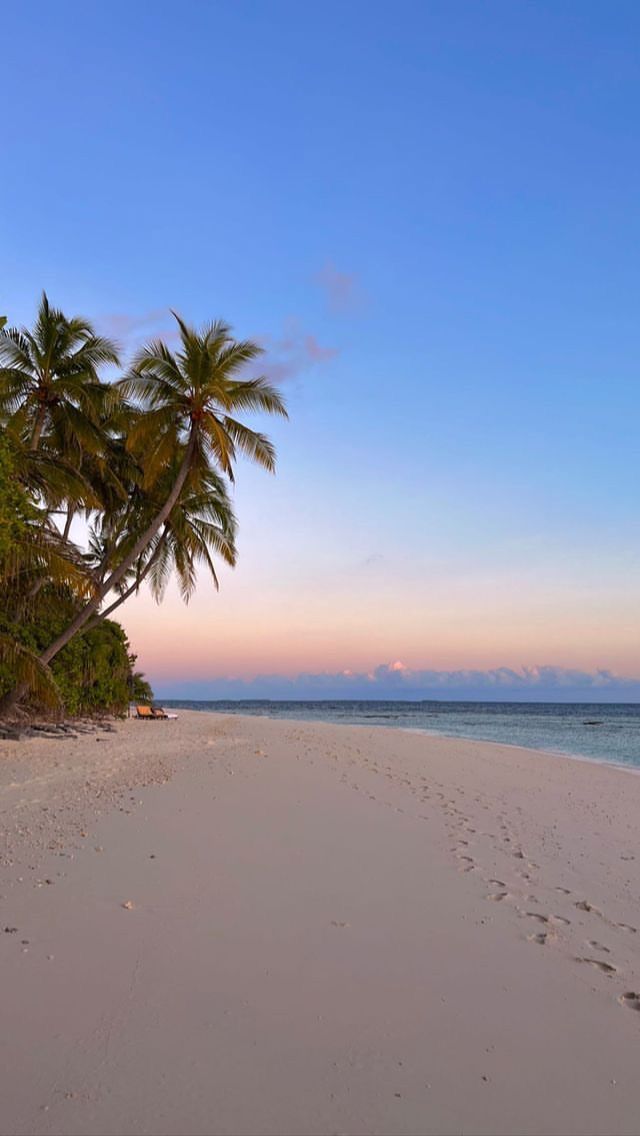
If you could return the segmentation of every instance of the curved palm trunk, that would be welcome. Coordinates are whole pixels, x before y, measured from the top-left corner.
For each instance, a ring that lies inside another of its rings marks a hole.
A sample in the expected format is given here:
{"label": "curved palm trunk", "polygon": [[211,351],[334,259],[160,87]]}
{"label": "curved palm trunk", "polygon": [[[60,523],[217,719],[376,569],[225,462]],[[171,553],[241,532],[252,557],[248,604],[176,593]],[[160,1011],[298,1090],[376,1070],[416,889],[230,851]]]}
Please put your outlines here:
{"label": "curved palm trunk", "polygon": [[190,470],[195,448],[196,438],[195,429],[191,433],[183,461],[172,490],[160,511],[124,559],[103,583],[95,595],[77,615],[64,631],[40,656],[41,662],[49,663],[55,656],[89,620],[97,611],[103,599],[123,578],[146,548],[168,518],[178,500]]}
{"label": "curved palm trunk", "polygon": [[[103,583],[94,596],[77,614],[67,627],[39,657],[41,663],[48,664],[87,623],[97,612],[104,598],[112,588],[116,586],[130,569],[168,518],[179,497],[191,468],[196,446],[196,428],[195,423],[192,427],[184,458],[170,494],[159,512],[125,558]],[[17,686],[0,700],[0,715],[9,713],[26,692],[24,686]]]}
{"label": "curved palm trunk", "polygon": [[157,560],[163,546],[166,543],[164,534],[154,552],[143,569],[137,576],[133,584],[121,595],[105,610],[98,613],[86,626],[85,630],[91,630],[103,620],[109,617],[111,613],[124,603],[128,598],[138,590],[140,585],[145,579],[153,565]]}

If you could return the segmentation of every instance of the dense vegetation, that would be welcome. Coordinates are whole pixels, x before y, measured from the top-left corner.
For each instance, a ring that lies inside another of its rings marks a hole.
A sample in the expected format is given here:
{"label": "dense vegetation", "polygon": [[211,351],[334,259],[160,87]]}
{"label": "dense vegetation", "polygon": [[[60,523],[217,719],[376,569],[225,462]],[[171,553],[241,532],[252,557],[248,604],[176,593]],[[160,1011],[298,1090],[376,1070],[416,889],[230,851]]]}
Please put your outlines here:
{"label": "dense vegetation", "polygon": [[106,381],[103,369],[120,367],[118,348],[83,319],[66,317],[43,295],[33,329],[0,326],[0,655],[0,714],[12,714],[19,705],[59,707],[72,714],[122,709],[131,698],[150,696],[148,685],[133,671],[134,659],[121,626],[107,618],[146,581],[157,601],[161,600],[170,576],[175,573],[185,602],[194,590],[198,566],[205,567],[217,588],[215,556],[234,566],[236,523],[229,495],[238,453],[273,471],[274,453],[270,440],[241,421],[244,412],[286,413],[280,394],[263,378],[245,378],[242,374],[261,352],[257,344],[233,339],[229,327],[218,320],[198,332],[176,316],[180,347],[175,353],[160,339],[142,349],[118,380]]}

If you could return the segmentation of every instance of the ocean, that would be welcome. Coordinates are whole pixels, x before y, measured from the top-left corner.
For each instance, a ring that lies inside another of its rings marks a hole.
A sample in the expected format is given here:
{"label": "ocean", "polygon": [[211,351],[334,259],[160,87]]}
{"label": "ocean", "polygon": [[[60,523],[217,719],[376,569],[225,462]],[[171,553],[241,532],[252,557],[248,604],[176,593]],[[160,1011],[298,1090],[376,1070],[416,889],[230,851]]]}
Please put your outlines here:
{"label": "ocean", "polygon": [[397,728],[444,736],[491,741],[515,745],[640,769],[640,704],[580,704],[492,702],[388,701],[205,701],[168,700],[162,704],[170,707],[287,719]]}

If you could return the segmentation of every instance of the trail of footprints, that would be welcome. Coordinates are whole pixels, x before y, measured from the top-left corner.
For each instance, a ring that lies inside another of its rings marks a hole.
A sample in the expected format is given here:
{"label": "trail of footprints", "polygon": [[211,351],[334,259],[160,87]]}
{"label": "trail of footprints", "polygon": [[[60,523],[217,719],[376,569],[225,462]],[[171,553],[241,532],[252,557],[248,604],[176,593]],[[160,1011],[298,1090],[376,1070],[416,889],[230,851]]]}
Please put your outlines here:
{"label": "trail of footprints", "polygon": [[[529,910],[541,901],[530,889],[536,887],[537,865],[520,845],[504,814],[498,814],[497,830],[478,833],[468,817],[458,805],[465,790],[453,790],[453,797],[439,783],[422,775],[419,784],[402,775],[391,764],[384,765],[357,749],[349,764],[386,777],[389,781],[407,788],[424,806],[430,801],[442,810],[447,830],[453,842],[452,850],[461,872],[474,873],[491,889],[486,895],[487,900],[497,904],[513,904],[520,917],[531,925],[531,931],[525,934],[526,941],[539,946],[555,945],[566,951],[584,928],[584,915],[611,929],[635,935],[638,929],[630,924],[614,922],[586,899],[573,899],[570,889],[560,885],[553,889],[560,904],[571,904],[577,914],[574,920],[567,915]],[[609,979],[620,975],[620,969],[611,958],[611,948],[594,936],[583,940],[584,953],[573,953],[574,961],[599,973]],[[485,874],[483,866],[474,857],[474,848],[478,838],[489,841],[493,852],[507,856],[515,882],[511,885],[497,876]],[[617,998],[618,1005],[640,1013],[640,992],[631,990],[621,993]],[[342,773],[340,780],[355,790],[362,791],[360,784],[349,775]],[[473,801],[485,812],[491,812],[493,807],[478,795]],[[385,801],[386,805],[401,813],[406,811],[391,801]],[[432,819],[426,814],[418,813],[421,819]],[[370,799],[379,800],[374,793],[368,792]],[[337,760],[338,755],[328,754]]]}
{"label": "trail of footprints", "polygon": [[[471,851],[471,844],[466,836],[472,829],[467,818],[443,793],[439,793],[447,819],[456,816],[456,822],[448,821],[449,834],[456,840],[452,849],[462,872],[476,872],[491,889],[486,895],[486,899],[495,903],[512,902],[523,920],[529,920],[538,926],[525,936],[527,941],[540,946],[556,943],[567,948],[567,937],[561,933],[572,927],[573,920],[564,915],[533,911],[519,905],[518,901],[531,883],[538,865],[528,858],[524,850],[519,846],[503,815],[498,817],[498,833],[483,833],[482,836],[493,840],[493,852],[501,852],[517,862],[512,869],[519,883],[511,890],[505,880],[486,876]],[[607,978],[612,978],[620,973],[619,967],[604,956],[611,956],[611,948],[595,937],[583,940],[588,953],[572,955],[575,962],[591,967]],[[586,915],[615,930],[635,935],[638,928],[626,923],[612,921],[597,907],[585,899],[571,900],[571,890],[563,886],[557,886],[553,889],[561,901],[570,903],[581,916]],[[640,992],[628,991],[618,996],[617,1001],[624,1008],[640,1012]],[[539,900],[535,894],[524,894],[525,901],[535,905]],[[465,832],[465,837],[459,835],[461,831]]]}

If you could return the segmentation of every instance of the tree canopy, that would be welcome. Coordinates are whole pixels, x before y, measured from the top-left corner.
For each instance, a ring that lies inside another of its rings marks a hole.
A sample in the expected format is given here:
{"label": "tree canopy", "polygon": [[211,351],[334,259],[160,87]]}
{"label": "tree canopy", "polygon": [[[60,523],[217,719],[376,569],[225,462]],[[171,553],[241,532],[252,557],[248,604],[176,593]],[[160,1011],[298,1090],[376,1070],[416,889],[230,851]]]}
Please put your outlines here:
{"label": "tree canopy", "polygon": [[234,339],[228,325],[218,320],[196,330],[176,315],[179,347],[173,352],[161,339],[149,344],[110,382],[104,373],[120,366],[119,348],[80,316],[66,317],[43,293],[33,328],[10,327],[0,318],[0,572],[0,713],[11,714],[20,703],[63,707],[68,714],[122,708],[134,691],[150,696],[142,676],[136,674],[124,631],[108,617],[146,583],[159,603],[172,574],[186,603],[193,593],[201,568],[218,588],[217,560],[235,566],[237,525],[230,496],[238,458],[243,455],[272,473],[276,457],[270,439],[243,421],[245,413],[287,414],[281,395],[264,377],[246,374],[262,352],[257,343]]}

